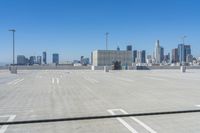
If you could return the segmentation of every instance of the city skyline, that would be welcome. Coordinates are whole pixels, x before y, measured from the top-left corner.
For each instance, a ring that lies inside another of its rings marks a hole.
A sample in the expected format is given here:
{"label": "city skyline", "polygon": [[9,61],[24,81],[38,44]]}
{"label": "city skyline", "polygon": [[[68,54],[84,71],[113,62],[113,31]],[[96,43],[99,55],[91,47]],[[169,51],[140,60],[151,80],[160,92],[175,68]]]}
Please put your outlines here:
{"label": "city skyline", "polygon": [[[60,54],[60,61],[79,59],[82,54],[86,57],[90,57],[91,51],[99,49],[105,49],[105,33],[109,31],[108,44],[108,49],[116,49],[118,45],[122,49],[126,49],[126,45],[132,45],[134,50],[146,50],[148,56],[153,54],[156,39],[160,41],[160,45],[165,48],[165,54],[178,46],[178,44],[182,43],[181,36],[188,36],[185,41],[185,45],[192,45],[192,54],[196,57],[200,56],[200,48],[199,44],[200,40],[198,36],[200,33],[200,29],[198,25],[200,21],[198,17],[200,14],[198,6],[200,2],[196,0],[187,1],[175,0],[164,1],[154,0],[150,2],[147,0],[139,1],[135,0],[119,1],[98,1],[86,0],[85,2],[79,1],[49,1],[28,1],[23,0],[19,1],[8,1],[4,0],[0,2],[0,17],[1,21],[0,36],[1,53],[0,62],[11,63],[12,59],[12,37],[8,29],[15,28],[16,30],[16,55],[22,54],[27,56],[36,55],[41,55],[41,51],[45,51],[50,55],[56,52]],[[48,62],[52,59],[47,57],[47,58]]]}
{"label": "city skyline", "polygon": [[[178,50],[180,45],[184,47],[187,52],[189,50],[188,54],[186,53],[185,55],[184,53],[184,57],[183,57],[186,62],[187,55],[189,54],[190,55],[192,55],[192,57],[198,58],[200,57],[195,57],[192,52],[191,45],[188,45],[183,42],[178,44],[177,46],[172,49],[168,53],[168,51],[166,52],[164,47],[160,45],[160,40],[156,40],[155,46],[153,51],[149,54],[146,54],[146,51],[148,50],[144,49],[145,50],[132,49],[133,46],[129,44],[123,49],[120,49],[118,45],[116,49],[109,49],[107,50],[124,51],[132,51],[132,55],[134,59],[133,58],[133,62],[138,62],[136,61],[137,55],[135,59],[135,52],[140,52],[144,51],[145,53],[145,54],[144,58],[142,62],[145,63],[148,56],[151,56],[153,60],[154,58],[156,62],[155,63],[161,64],[165,57],[166,56],[169,54],[169,57],[166,58],[169,58],[170,63],[174,63],[173,55],[174,53],[174,49],[176,49]],[[48,61],[48,64],[54,63],[56,62],[52,61],[52,57],[56,54],[58,54],[59,56],[59,60],[60,60],[60,54],[58,53],[53,52],[53,53],[49,55],[46,51],[44,51],[38,55],[32,55],[28,56],[23,54],[17,54],[16,59],[20,56],[28,57],[28,58],[41,56],[41,61],[43,64],[47,64]],[[72,61],[77,61],[77,60],[81,61],[79,56],[79,59],[67,60],[63,60],[57,62],[64,62],[63,63],[67,61],[74,62]],[[0,61],[0,65],[5,65],[7,64],[1,63]],[[106,50],[104,49],[95,49],[98,50]],[[187,51],[187,46],[189,49]],[[180,61],[175,61],[176,63]],[[92,60],[90,55],[89,59],[90,58]],[[140,54],[138,53],[136,53],[136,54]],[[83,57],[85,56],[80,56]],[[179,60],[181,59],[177,59]],[[55,63],[57,64],[59,63]]]}

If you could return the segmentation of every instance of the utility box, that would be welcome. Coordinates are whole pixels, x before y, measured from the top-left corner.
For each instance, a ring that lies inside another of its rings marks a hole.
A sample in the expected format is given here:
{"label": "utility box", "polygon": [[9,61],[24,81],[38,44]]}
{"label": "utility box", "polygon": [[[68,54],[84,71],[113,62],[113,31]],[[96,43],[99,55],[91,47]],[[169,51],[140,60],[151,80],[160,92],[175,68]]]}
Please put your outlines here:
{"label": "utility box", "polygon": [[107,66],[104,66],[104,72],[108,72],[109,71]]}
{"label": "utility box", "polygon": [[181,68],[181,72],[186,72],[186,66],[181,66],[180,70]]}
{"label": "utility box", "polygon": [[12,75],[13,74],[17,74],[17,66],[10,66],[9,69]]}
{"label": "utility box", "polygon": [[95,66],[91,66],[91,70],[95,70]]}

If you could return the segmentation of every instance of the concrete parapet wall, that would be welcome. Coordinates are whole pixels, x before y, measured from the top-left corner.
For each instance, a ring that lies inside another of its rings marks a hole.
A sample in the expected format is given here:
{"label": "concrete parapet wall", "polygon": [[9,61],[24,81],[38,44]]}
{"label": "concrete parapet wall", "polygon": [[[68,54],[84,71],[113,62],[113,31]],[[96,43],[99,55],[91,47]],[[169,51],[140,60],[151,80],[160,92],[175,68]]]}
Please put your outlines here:
{"label": "concrete parapet wall", "polygon": [[158,69],[180,69],[180,66],[147,66],[147,68],[151,70]]}
{"label": "concrete parapet wall", "polygon": [[[58,70],[66,70],[64,69],[69,70],[91,70],[91,66],[17,66],[17,69],[20,70],[55,70],[53,69]],[[144,68],[148,68],[146,69],[138,69],[140,70],[148,70],[165,69],[180,69],[180,66],[147,66]],[[200,66],[187,66],[186,69],[200,69]],[[95,70],[104,70],[104,66],[95,66]],[[130,66],[129,65],[128,70],[137,70],[137,68],[134,66]],[[7,66],[1,66],[0,69],[1,70],[9,69],[9,67]],[[108,68],[108,70],[112,70],[112,66],[107,66]]]}
{"label": "concrete parapet wall", "polygon": [[[160,69],[180,69],[180,66],[147,66],[147,68],[151,69],[149,70]],[[186,66],[186,69],[200,69],[200,66]]]}
{"label": "concrete parapet wall", "polygon": [[69,70],[88,70],[92,68],[89,66],[17,66],[18,70],[55,70],[53,69],[58,70],[66,70],[64,69]]}

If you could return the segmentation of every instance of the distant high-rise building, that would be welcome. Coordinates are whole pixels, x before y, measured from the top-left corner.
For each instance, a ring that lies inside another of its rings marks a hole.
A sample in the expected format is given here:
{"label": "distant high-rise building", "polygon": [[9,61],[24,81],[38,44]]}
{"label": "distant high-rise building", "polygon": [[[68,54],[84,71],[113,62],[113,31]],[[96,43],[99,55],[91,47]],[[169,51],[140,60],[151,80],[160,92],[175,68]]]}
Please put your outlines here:
{"label": "distant high-rise building", "polygon": [[127,45],[126,51],[127,50],[128,51],[132,51],[132,45]]}
{"label": "distant high-rise building", "polygon": [[84,65],[88,65],[89,63],[89,58],[83,58],[82,61],[82,63],[80,64]]}
{"label": "distant high-rise building", "polygon": [[172,63],[176,63],[179,62],[178,49],[179,48],[174,48],[176,49],[172,49]]}
{"label": "distant high-rise building", "polygon": [[137,50],[134,50],[133,53],[133,63],[137,62],[136,61],[137,55]]}
{"label": "distant high-rise building", "polygon": [[166,54],[168,55],[164,55],[164,60],[162,60],[166,63],[170,63],[170,53]]}
{"label": "distant high-rise building", "polygon": [[24,55],[18,55],[17,58],[17,65],[26,65],[26,59]]}
{"label": "distant high-rise building", "polygon": [[[191,55],[191,46],[189,45],[179,44],[178,47],[178,53],[179,61],[182,65],[182,63],[186,63],[187,61],[187,56],[189,55]],[[192,56],[188,56],[190,57]]]}
{"label": "distant high-rise building", "polygon": [[84,56],[81,56],[80,59],[80,63],[83,64],[83,62]]}
{"label": "distant high-rise building", "polygon": [[42,63],[42,57],[41,56],[37,56],[37,64],[41,65]]}
{"label": "distant high-rise building", "polygon": [[43,52],[43,63],[46,64],[47,64],[47,53],[45,52]]}
{"label": "distant high-rise building", "polygon": [[56,64],[56,65],[59,64],[59,54],[55,53],[54,53],[52,57],[52,62]]}
{"label": "distant high-rise building", "polygon": [[189,55],[191,55],[191,46],[189,45],[184,45],[185,51],[184,58],[185,62],[187,57]]}
{"label": "distant high-rise building", "polygon": [[181,64],[185,62],[186,61],[185,58],[186,57],[185,54],[185,48],[184,44],[179,44],[178,47],[178,53],[179,61]]}
{"label": "distant high-rise building", "polygon": [[157,64],[161,63],[161,49],[159,40],[157,40],[156,43],[155,51],[155,55],[156,63],[159,63]]}
{"label": "distant high-rise building", "polygon": [[26,65],[30,64],[29,63],[29,59],[27,58],[25,58],[26,62]]}
{"label": "distant high-rise building", "polygon": [[117,48],[117,51],[120,51],[119,45]]}
{"label": "distant high-rise building", "polygon": [[160,62],[161,64],[164,60],[164,48],[162,47],[160,47]]}
{"label": "distant high-rise building", "polygon": [[144,50],[140,51],[137,51],[137,54],[136,63],[146,63],[146,51]]}
{"label": "distant high-rise building", "polygon": [[142,51],[137,51],[137,54],[136,63],[142,63]]}
{"label": "distant high-rise building", "polygon": [[192,63],[193,61],[193,56],[190,54],[188,54],[186,58],[186,63]]}
{"label": "distant high-rise building", "polygon": [[142,63],[146,63],[146,51],[144,50],[142,50]]}
{"label": "distant high-rise building", "polygon": [[153,53],[155,54],[154,57],[157,64],[159,64],[163,62],[164,58],[164,48],[160,46],[160,43],[158,39],[156,42],[155,52]]}
{"label": "distant high-rise building", "polygon": [[36,57],[34,56],[30,56],[29,63],[29,65],[34,65],[36,62]]}
{"label": "distant high-rise building", "polygon": [[152,56],[151,55],[147,55],[146,63],[149,64],[153,63],[152,62]]}

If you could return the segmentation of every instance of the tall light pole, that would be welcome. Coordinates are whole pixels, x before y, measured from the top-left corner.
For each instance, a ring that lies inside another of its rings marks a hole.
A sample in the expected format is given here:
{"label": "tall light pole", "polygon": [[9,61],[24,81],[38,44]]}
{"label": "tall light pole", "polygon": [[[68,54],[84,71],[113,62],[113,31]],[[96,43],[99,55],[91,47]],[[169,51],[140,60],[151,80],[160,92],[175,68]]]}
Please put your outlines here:
{"label": "tall light pole", "polygon": [[[107,52],[108,48],[108,37],[109,33],[107,32],[105,33],[106,39],[106,52],[105,53]],[[104,68],[105,66],[104,70],[108,68],[105,67],[107,66],[107,62],[105,58],[107,57],[105,57],[107,54],[104,55],[104,66],[105,64]]]}
{"label": "tall light pole", "polygon": [[17,30],[13,29],[8,30],[11,31],[13,34],[13,67],[15,64],[15,31]]}
{"label": "tall light pole", "polygon": [[106,37],[106,50],[108,50],[108,37],[109,33],[107,32],[105,33]]}

